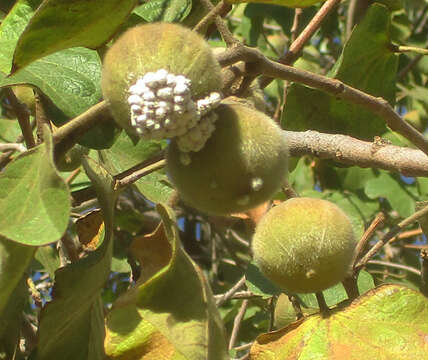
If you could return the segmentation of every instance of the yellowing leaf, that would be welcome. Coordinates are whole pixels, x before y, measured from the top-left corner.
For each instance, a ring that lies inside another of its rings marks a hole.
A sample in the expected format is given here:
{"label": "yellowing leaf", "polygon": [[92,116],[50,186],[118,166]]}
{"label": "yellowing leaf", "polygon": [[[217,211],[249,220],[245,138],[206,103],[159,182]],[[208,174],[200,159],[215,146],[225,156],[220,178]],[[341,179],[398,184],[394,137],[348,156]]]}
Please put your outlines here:
{"label": "yellowing leaf", "polygon": [[335,309],[331,311],[331,316],[323,318],[320,314],[314,315],[293,323],[280,330],[259,336],[251,349],[251,360],[276,360],[299,359],[359,360],[370,359],[382,360],[401,359],[427,359],[428,349],[428,300],[420,293],[405,287],[397,285],[383,285],[369,292],[352,302],[349,306]]}
{"label": "yellowing leaf", "polygon": [[228,359],[223,328],[210,288],[201,271],[180,246],[178,231],[172,211],[164,205],[158,204],[157,209],[162,219],[162,225],[152,234],[135,239],[130,249],[141,264],[141,276],[136,286],[121,296],[114,305],[106,320],[106,336],[104,344],[106,355],[113,360],[168,360],[224,360]]}
{"label": "yellowing leaf", "polygon": [[104,230],[104,224],[102,216],[100,210],[94,210],[89,213],[82,216],[76,221],[76,226],[79,240],[85,249],[91,250],[95,250],[98,246]]}

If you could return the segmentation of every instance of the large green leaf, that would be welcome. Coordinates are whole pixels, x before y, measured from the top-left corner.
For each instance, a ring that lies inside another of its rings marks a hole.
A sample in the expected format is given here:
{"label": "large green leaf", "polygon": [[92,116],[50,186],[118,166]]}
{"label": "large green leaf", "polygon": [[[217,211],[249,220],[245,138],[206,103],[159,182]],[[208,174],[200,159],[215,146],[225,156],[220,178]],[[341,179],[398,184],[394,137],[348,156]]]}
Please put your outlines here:
{"label": "large green leaf", "polygon": [[45,0],[36,11],[18,41],[13,60],[13,72],[40,58],[61,50],[73,47],[82,46],[95,49],[107,41],[124,21],[136,4],[138,0]]}
{"label": "large green leaf", "polygon": [[[2,292],[2,304],[7,298],[7,303],[5,307],[0,309],[0,359],[10,359],[14,358],[14,355],[19,344],[23,310],[28,298],[27,291],[28,291],[25,285],[25,280],[22,276],[22,272],[16,275],[21,275],[21,279],[12,293],[8,297],[4,296],[9,294],[3,294],[3,288],[0,288]],[[2,240],[0,240],[0,252],[5,248],[1,246]],[[9,277],[10,274],[6,274],[2,273],[3,277]],[[0,253],[0,263],[3,255]],[[21,246],[17,244],[14,244],[14,246]],[[14,263],[18,258],[14,258]]]}
{"label": "large green leaf", "polygon": [[397,211],[402,217],[410,216],[414,212],[415,202],[413,198],[405,188],[396,180],[386,172],[382,171],[381,175],[366,182],[365,188],[365,192],[368,197],[372,199],[381,198],[386,198],[393,209]]}
{"label": "large green leaf", "polygon": [[98,55],[96,51],[83,48],[73,48],[58,52],[36,61],[10,77],[6,77],[0,73],[0,87],[23,84],[30,84],[36,86],[47,96],[69,117],[77,116],[99,101],[101,97],[100,81],[101,77],[101,63]]}
{"label": "large green leaf", "polygon": [[[141,140],[135,145],[126,133],[122,132],[112,147],[106,151],[108,159],[109,159],[113,167],[118,173],[126,170],[140,163],[145,160],[149,159],[155,154],[160,152],[164,144],[163,142],[153,141],[147,141]],[[138,180],[135,184],[139,191],[149,200],[155,203],[162,202],[168,202],[173,192],[173,188],[168,185],[167,178],[161,171],[156,171]]]}
{"label": "large green leaf", "polygon": [[65,360],[86,359],[104,359],[103,345],[104,331],[104,323],[103,304],[101,298],[101,292],[110,272],[112,252],[113,230],[113,215],[117,194],[114,190],[114,180],[110,174],[96,162],[89,158],[83,162],[85,169],[97,193],[98,200],[101,207],[105,226],[101,243],[97,249],[78,261],[61,268],[55,272],[55,282],[52,295],[53,300],[44,307],[40,315],[39,343],[33,356],[34,360],[57,359],[60,353],[60,358]]}
{"label": "large green leaf", "polygon": [[54,242],[60,239],[68,225],[70,210],[70,196],[68,188],[64,181],[58,174],[54,166],[52,149],[53,149],[51,134],[45,131],[44,143],[21,154],[10,163],[0,175],[0,236],[26,245],[38,246]]}
{"label": "large green leaf", "polygon": [[379,360],[402,359],[427,359],[428,344],[425,337],[428,332],[428,299],[418,292],[398,285],[385,285],[371,291],[352,302],[349,306],[333,310],[330,316],[313,315],[294,323],[280,330],[259,336],[251,349],[251,360],[317,359],[341,360],[346,358],[350,360],[373,359]]}
{"label": "large green leaf", "polygon": [[220,360],[228,358],[222,324],[210,288],[201,271],[181,247],[174,216],[171,209],[160,204],[156,207],[162,218],[162,224],[153,235],[137,239],[134,245],[142,268],[142,275],[136,286],[117,300],[107,318],[107,332],[105,344],[106,353],[112,359],[130,360],[139,359],[209,360]]}
{"label": "large green leaf", "polygon": [[[390,13],[384,5],[374,4],[368,10],[363,20],[354,30],[350,38],[344,47],[342,54],[331,75],[349,85],[375,96],[382,97],[394,105],[395,97],[395,78],[398,61],[398,57],[393,53],[389,39],[390,19]],[[292,130],[303,130],[312,129],[329,133],[345,133],[363,139],[373,140],[373,136],[383,134],[387,129],[383,119],[362,107],[334,97],[326,93],[297,84],[291,85],[287,94],[287,104],[281,121],[284,128]]]}
{"label": "large green leaf", "polygon": [[17,42],[21,34],[24,30],[35,11],[42,1],[43,0],[18,0],[1,24],[0,29],[0,73],[2,72],[6,74],[11,70],[13,56]]}
{"label": "large green leaf", "polygon": [[101,62],[96,51],[80,48],[67,49],[39,60],[10,77],[5,77],[11,69],[13,56],[18,40],[41,2],[40,0],[19,0],[2,23],[0,27],[0,87],[23,84],[30,84],[38,88],[48,97],[70,118],[78,115],[101,99],[100,81],[101,77]]}
{"label": "large green leaf", "polygon": [[141,17],[148,22],[162,21],[167,22],[180,22],[184,20],[190,12],[192,8],[192,0],[152,0],[141,5],[134,10],[134,13]]}

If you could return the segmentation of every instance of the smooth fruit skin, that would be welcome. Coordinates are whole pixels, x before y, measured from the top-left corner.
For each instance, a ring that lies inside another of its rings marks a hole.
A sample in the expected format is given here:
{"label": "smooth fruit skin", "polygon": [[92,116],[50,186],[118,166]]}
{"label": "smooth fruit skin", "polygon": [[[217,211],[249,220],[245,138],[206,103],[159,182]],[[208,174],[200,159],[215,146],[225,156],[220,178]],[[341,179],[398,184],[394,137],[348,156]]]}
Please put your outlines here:
{"label": "smooth fruit skin", "polygon": [[289,293],[309,293],[321,291],[343,280],[350,267],[356,243],[351,223],[347,215],[336,205],[326,200],[309,198],[292,198],[271,209],[260,221],[256,228],[253,240],[253,249],[254,259],[259,268],[266,277]]}
{"label": "smooth fruit skin", "polygon": [[205,96],[214,91],[220,91],[222,87],[221,69],[209,45],[201,36],[178,24],[162,23],[153,23],[138,26],[126,31],[112,46],[107,52],[103,61],[102,78],[102,90],[104,98],[109,102],[113,116],[119,125],[131,133],[135,133],[130,124],[130,109],[127,101],[129,87],[148,72],[155,72],[163,68],[174,75],[183,75],[192,81],[191,88],[192,98],[198,99]]}
{"label": "smooth fruit skin", "polygon": [[280,187],[287,174],[288,150],[287,143],[282,130],[266,115],[246,105],[231,102],[222,104],[215,110],[218,115],[216,129],[205,145],[203,149],[195,153],[189,153],[190,163],[185,164],[174,140],[168,147],[166,156],[167,166],[167,174],[176,187],[182,200],[191,206],[203,212],[218,215],[225,215],[250,209],[268,200]]}

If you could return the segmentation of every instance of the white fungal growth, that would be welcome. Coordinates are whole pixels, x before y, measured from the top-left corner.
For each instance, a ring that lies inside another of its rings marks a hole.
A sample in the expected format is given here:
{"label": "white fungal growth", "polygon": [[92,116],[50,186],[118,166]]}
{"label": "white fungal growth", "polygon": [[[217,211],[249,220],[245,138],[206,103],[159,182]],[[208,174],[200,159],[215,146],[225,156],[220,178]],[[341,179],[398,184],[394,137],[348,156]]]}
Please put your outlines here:
{"label": "white fungal growth", "polygon": [[256,177],[251,179],[251,187],[253,191],[260,191],[263,186],[263,181],[260,177]]}
{"label": "white fungal growth", "polygon": [[177,144],[180,151],[184,152],[188,152],[192,151],[196,152],[202,149],[207,141],[210,137],[215,128],[214,124],[217,119],[217,114],[211,112],[203,117],[196,125],[192,127],[185,133],[177,138]]}
{"label": "white fungal growth", "polygon": [[154,72],[148,72],[129,88],[128,104],[130,104],[131,124],[144,139],[160,139],[177,137],[180,150],[184,152],[198,151],[202,148],[214,129],[214,123],[217,117],[210,111],[218,106],[221,100],[221,93],[215,92],[204,98],[194,101],[191,96],[191,81],[182,75],[169,74],[164,68]]}

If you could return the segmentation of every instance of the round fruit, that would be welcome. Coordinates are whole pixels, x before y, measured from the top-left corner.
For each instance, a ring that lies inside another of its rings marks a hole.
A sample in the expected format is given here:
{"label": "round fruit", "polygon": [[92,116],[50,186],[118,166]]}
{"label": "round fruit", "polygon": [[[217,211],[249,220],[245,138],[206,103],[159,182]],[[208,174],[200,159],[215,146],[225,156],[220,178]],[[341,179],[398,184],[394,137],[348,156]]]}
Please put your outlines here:
{"label": "round fruit", "polygon": [[[294,308],[292,303],[287,295],[282,293],[279,296],[276,303],[274,313],[274,327],[277,329],[285,327],[297,320],[297,314]],[[310,308],[305,308],[301,307],[301,309],[303,316],[307,316],[312,314],[318,312],[318,309]]]}
{"label": "round fruit", "polygon": [[64,172],[68,172],[72,171],[76,169],[81,165],[82,157],[89,153],[89,149],[77,144],[72,148],[61,158],[57,161],[56,166],[59,171]]}
{"label": "round fruit", "polygon": [[279,188],[287,174],[288,149],[285,137],[280,127],[264,114],[252,108],[239,103],[224,102],[214,111],[218,117],[215,130],[201,151],[193,153],[184,153],[179,151],[177,141],[173,140],[168,147],[166,156],[167,164],[167,173],[179,192],[181,199],[193,207],[207,213],[221,215],[244,211],[254,207],[268,200]]}
{"label": "round fruit", "polygon": [[33,90],[30,86],[20,85],[16,86],[12,86],[12,90],[20,102],[26,105],[31,115],[34,115],[35,111],[35,98]]}
{"label": "round fruit", "polygon": [[221,68],[207,42],[199,35],[180,25],[167,23],[143,24],[127,31],[115,42],[105,55],[102,73],[102,89],[104,97],[109,103],[113,115],[118,124],[129,132],[148,138],[169,138],[182,135],[189,129],[195,126],[202,116],[221,100],[219,92],[222,87]]}
{"label": "round fruit", "polygon": [[256,228],[253,240],[253,251],[255,261],[263,274],[278,286],[291,293],[308,293],[321,291],[343,280],[350,267],[355,246],[355,239],[351,223],[347,215],[334,204],[326,200],[307,198],[292,198],[271,209],[260,221]]}

